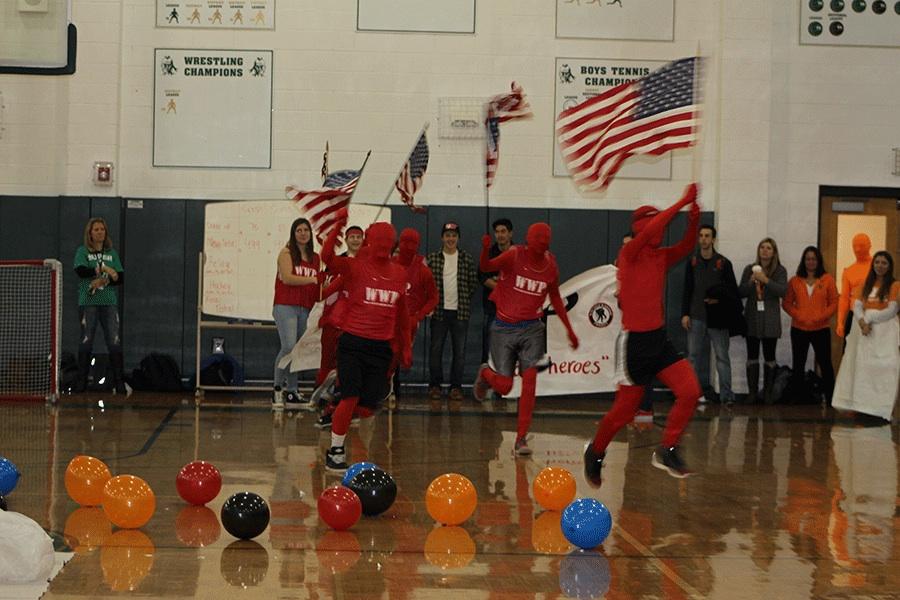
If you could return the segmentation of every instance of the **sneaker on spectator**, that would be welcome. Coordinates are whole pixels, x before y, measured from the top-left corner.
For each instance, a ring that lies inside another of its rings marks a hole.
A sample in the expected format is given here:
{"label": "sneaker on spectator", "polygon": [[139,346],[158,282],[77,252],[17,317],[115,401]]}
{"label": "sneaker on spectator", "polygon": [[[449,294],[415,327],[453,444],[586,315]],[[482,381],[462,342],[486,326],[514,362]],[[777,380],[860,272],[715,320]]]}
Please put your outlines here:
{"label": "sneaker on spectator", "polygon": [[664,447],[660,446],[653,454],[651,464],[655,467],[666,471],[670,475],[677,478],[684,478],[692,474],[685,463],[680,456],[677,447]]}
{"label": "sneaker on spectator", "polygon": [[291,391],[284,395],[284,407],[288,410],[312,410],[312,402],[297,391]]}
{"label": "sneaker on spectator", "polygon": [[334,472],[344,472],[347,470],[346,455],[345,447],[332,446],[326,453],[326,470]]}
{"label": "sneaker on spectator", "polygon": [[314,424],[314,426],[320,429],[330,429],[332,424],[332,414],[324,414],[320,415]]}
{"label": "sneaker on spectator", "polygon": [[483,363],[479,368],[477,377],[473,385],[473,396],[477,402],[482,402],[486,399],[488,394],[491,390],[491,386],[482,375],[483,370],[490,368],[487,363]]}
{"label": "sneaker on spectator", "polygon": [[273,390],[272,406],[273,410],[284,410],[285,406],[284,398],[280,387],[276,386]]}
{"label": "sneaker on spectator", "polygon": [[531,448],[527,445],[527,436],[523,436],[516,439],[514,451],[517,456],[530,456],[533,452]]}

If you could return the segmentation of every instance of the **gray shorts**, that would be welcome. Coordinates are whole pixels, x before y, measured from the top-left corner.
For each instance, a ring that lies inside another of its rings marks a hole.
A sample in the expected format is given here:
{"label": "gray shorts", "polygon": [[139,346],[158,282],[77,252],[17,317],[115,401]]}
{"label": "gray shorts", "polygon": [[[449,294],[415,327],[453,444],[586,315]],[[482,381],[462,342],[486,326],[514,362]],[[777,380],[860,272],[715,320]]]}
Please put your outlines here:
{"label": "gray shorts", "polygon": [[523,325],[506,325],[495,320],[491,325],[490,334],[490,350],[495,372],[503,376],[514,377],[516,370],[516,365],[518,362],[520,374],[531,367],[541,359],[546,352],[546,344],[545,325],[541,320],[530,321]]}

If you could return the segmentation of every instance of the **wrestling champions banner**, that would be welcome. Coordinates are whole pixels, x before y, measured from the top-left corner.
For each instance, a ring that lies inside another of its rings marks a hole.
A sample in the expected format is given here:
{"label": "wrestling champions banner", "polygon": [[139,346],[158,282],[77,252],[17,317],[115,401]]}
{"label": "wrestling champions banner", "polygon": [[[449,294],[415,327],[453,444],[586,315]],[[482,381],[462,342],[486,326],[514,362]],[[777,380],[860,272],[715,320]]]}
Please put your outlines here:
{"label": "wrestling champions banner", "polygon": [[[551,313],[547,319],[547,351],[552,361],[551,368],[537,375],[537,396],[595,393],[615,391],[615,340],[621,328],[621,317],[615,294],[617,288],[616,267],[608,264],[586,271],[560,285],[560,293],[566,305],[569,318],[580,343],[578,350],[572,350],[569,346],[567,334],[564,326],[556,315]],[[520,378],[516,377],[510,397],[518,397],[521,383]]]}

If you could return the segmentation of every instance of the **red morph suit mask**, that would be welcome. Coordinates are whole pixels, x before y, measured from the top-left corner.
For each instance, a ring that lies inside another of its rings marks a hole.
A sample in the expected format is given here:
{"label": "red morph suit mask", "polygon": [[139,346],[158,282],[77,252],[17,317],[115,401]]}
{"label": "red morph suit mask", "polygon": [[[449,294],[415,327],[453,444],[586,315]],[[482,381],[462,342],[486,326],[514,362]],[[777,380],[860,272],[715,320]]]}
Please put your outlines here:
{"label": "red morph suit mask", "polygon": [[366,245],[369,249],[369,255],[377,259],[389,259],[396,237],[396,232],[394,228],[390,223],[382,222],[378,222],[370,225],[366,232]]}
{"label": "red morph suit mask", "polygon": [[[632,215],[632,233],[636,236],[648,225],[655,216],[659,214],[659,210],[656,207],[645,205],[636,209]],[[664,230],[661,230],[654,238],[648,241],[649,245],[653,247],[658,247],[662,242]]]}
{"label": "red morph suit mask", "polygon": [[531,257],[537,259],[542,257],[549,249],[551,237],[551,229],[549,225],[543,222],[539,222],[531,225],[528,229],[526,235],[527,250]]}
{"label": "red morph suit mask", "polygon": [[420,242],[420,234],[415,230],[410,228],[406,228],[401,231],[399,242],[399,262],[405,266],[409,266],[412,262],[417,253]]}

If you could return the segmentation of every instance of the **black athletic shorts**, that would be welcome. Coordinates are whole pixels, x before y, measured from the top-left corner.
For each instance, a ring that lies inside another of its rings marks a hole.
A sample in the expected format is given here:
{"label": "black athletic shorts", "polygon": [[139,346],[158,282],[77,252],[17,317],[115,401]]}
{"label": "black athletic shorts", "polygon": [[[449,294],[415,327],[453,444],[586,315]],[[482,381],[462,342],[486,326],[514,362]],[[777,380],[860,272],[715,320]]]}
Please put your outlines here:
{"label": "black athletic shorts", "polygon": [[389,341],[367,339],[345,332],[339,338],[337,353],[337,367],[340,389],[343,397],[359,397],[359,405],[375,410],[389,392],[388,372],[393,356]]}
{"label": "black athletic shorts", "polygon": [[659,372],[683,359],[683,355],[676,350],[668,338],[664,329],[659,329],[646,332],[631,332],[623,330],[619,334],[616,341],[616,383],[623,385],[636,385],[641,386],[650,384]]}

